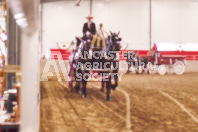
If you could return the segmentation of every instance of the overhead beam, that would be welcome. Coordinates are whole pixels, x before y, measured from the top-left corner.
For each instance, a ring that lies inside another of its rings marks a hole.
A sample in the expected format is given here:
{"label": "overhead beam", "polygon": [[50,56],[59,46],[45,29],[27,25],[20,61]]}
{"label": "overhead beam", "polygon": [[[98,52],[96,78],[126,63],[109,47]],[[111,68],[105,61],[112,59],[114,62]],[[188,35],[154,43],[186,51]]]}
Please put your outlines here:
{"label": "overhead beam", "polygon": [[90,0],[90,13],[92,16],[92,10],[93,4],[93,0]]}
{"label": "overhead beam", "polygon": [[[76,0],[40,0],[40,3],[48,3],[53,2],[66,1],[78,1]],[[89,0],[82,0],[85,1],[91,1]]]}
{"label": "overhead beam", "polygon": [[62,1],[66,1],[64,0],[40,0],[40,3],[46,3],[55,2]]}
{"label": "overhead beam", "polygon": [[149,0],[149,47],[151,50],[152,46],[152,0]]}

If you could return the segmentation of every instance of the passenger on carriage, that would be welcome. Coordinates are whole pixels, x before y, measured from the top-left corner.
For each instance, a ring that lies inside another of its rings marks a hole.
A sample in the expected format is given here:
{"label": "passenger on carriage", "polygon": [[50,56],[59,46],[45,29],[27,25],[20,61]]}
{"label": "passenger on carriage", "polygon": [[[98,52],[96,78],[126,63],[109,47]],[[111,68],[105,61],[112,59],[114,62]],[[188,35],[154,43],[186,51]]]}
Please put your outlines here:
{"label": "passenger on carriage", "polygon": [[[103,25],[102,22],[99,26],[99,29],[97,31],[97,37],[98,35],[97,43],[97,47],[105,48],[106,46],[105,40],[106,42],[105,37],[105,33],[108,37],[110,35],[103,29]],[[102,41],[102,45],[100,45],[101,43]]]}

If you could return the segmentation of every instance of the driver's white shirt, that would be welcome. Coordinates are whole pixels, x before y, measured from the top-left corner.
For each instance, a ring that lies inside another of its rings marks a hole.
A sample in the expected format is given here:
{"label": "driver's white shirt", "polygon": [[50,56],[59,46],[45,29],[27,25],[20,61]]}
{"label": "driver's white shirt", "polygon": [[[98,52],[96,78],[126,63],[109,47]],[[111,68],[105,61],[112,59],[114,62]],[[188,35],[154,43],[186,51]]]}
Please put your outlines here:
{"label": "driver's white shirt", "polygon": [[88,28],[92,27],[91,26],[91,22],[88,22]]}

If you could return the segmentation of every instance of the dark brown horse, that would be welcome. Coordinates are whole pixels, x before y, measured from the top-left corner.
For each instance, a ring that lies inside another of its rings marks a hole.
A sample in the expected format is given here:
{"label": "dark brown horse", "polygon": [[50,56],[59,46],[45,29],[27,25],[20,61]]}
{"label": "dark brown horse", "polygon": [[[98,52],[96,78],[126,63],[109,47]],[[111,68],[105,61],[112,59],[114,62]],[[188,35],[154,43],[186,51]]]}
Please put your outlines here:
{"label": "dark brown horse", "polygon": [[[79,50],[74,53],[72,63],[73,71],[75,78],[75,87],[77,94],[81,88],[82,90],[82,95],[84,98],[87,97],[87,83],[89,80],[90,76],[90,72],[99,74],[104,88],[106,84],[106,101],[110,100],[110,93],[111,89],[115,90],[118,85],[118,76],[119,64],[119,60],[115,59],[117,58],[117,53],[120,49],[120,43],[121,39],[119,36],[119,32],[118,34],[114,33],[110,33],[112,34],[108,37],[106,47],[102,47],[96,48],[91,44],[92,39],[93,39],[92,35],[86,35],[82,37],[81,42],[79,38],[77,40],[77,45],[81,45],[82,46],[78,46]],[[115,84],[111,84],[112,80],[114,80]],[[71,87],[71,83],[70,86],[68,87]]]}

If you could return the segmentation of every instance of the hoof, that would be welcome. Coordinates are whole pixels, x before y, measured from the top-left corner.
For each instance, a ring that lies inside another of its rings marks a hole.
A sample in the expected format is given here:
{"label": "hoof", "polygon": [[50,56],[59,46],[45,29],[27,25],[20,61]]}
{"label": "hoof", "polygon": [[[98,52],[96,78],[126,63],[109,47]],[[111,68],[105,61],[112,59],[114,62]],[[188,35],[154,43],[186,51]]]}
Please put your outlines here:
{"label": "hoof", "polygon": [[104,92],[104,89],[99,90],[102,92]]}
{"label": "hoof", "polygon": [[82,93],[83,92],[79,91],[75,93],[81,95]]}
{"label": "hoof", "polygon": [[111,98],[110,97],[106,97],[105,101],[110,101]]}
{"label": "hoof", "polygon": [[[69,90],[67,91],[72,92],[72,89],[70,88],[67,89]],[[66,86],[64,90],[67,90]]]}
{"label": "hoof", "polygon": [[83,94],[82,97],[85,98],[87,97],[87,94]]}
{"label": "hoof", "polygon": [[77,95],[78,93],[79,95],[80,90],[78,89],[75,90]]}
{"label": "hoof", "polygon": [[76,94],[79,94],[80,92],[81,91],[76,91]]}
{"label": "hoof", "polygon": [[115,90],[117,86],[118,85],[115,85],[111,86],[112,90],[114,90],[115,92]]}
{"label": "hoof", "polygon": [[129,69],[126,73],[127,74],[131,73],[130,72]]}

